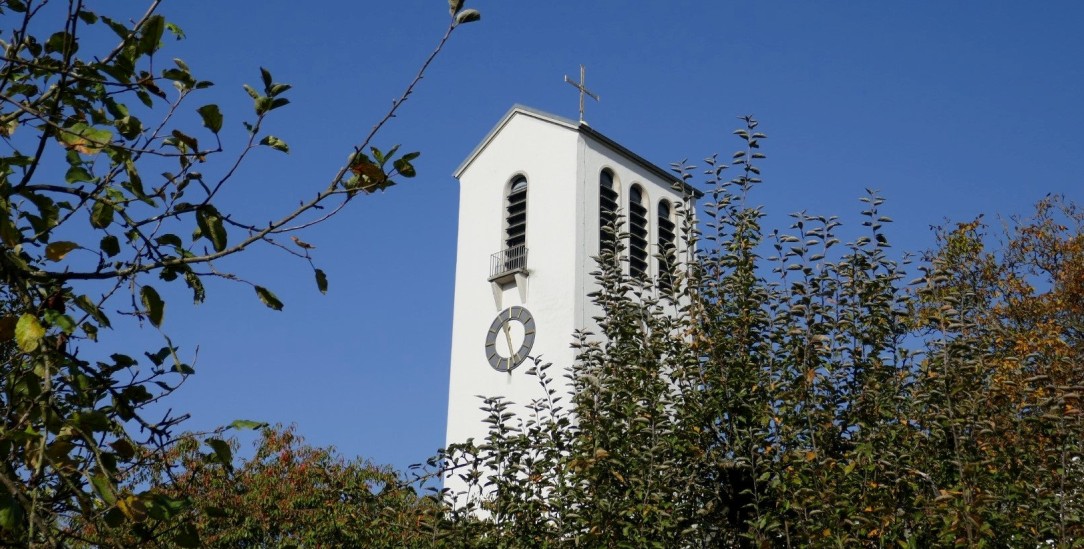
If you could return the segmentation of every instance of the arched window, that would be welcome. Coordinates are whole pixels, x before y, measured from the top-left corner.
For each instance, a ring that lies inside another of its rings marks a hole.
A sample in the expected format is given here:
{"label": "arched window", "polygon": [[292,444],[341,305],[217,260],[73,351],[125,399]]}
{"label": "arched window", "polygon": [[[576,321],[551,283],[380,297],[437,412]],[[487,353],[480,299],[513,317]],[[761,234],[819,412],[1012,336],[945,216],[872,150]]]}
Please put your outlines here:
{"label": "arched window", "polygon": [[674,281],[674,269],[676,261],[676,242],[675,223],[672,216],[670,203],[665,199],[658,202],[657,240],[659,251],[659,262],[658,285],[659,289],[665,292],[669,292],[673,289]]}
{"label": "arched window", "polygon": [[635,277],[643,276],[647,273],[648,265],[648,228],[647,215],[648,211],[645,205],[643,189],[637,185],[632,185],[629,194],[629,232],[630,236],[629,245],[630,274]]}
{"label": "arched window", "polygon": [[507,199],[506,248],[510,249],[525,245],[527,216],[527,179],[523,176],[519,176],[511,182]]}
{"label": "arched window", "polygon": [[604,250],[616,251],[616,235],[612,229],[617,217],[618,207],[618,194],[612,170],[604,169],[600,175],[599,215],[600,229],[600,253]]}

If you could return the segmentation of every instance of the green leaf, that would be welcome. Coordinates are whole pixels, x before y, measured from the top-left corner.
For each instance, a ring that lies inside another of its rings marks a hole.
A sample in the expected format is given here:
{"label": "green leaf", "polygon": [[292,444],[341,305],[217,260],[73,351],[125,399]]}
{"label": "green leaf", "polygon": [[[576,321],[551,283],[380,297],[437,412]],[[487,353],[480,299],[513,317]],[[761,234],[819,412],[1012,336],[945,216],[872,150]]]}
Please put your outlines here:
{"label": "green leaf", "polygon": [[281,310],[283,307],[283,303],[269,290],[261,286],[255,286],[255,290],[260,300],[268,307],[274,310]]}
{"label": "green leaf", "polygon": [[21,241],[21,233],[18,228],[14,225],[4,213],[0,212],[0,241],[1,241],[10,248],[14,248]]}
{"label": "green leaf", "polygon": [[223,121],[223,117],[217,105],[213,104],[207,104],[196,110],[201,116],[203,120],[203,125],[213,133],[217,134],[221,129]]}
{"label": "green leaf", "polygon": [[122,459],[129,459],[135,455],[136,449],[127,439],[118,439],[109,444]]}
{"label": "green leaf", "polygon": [[157,327],[161,326],[164,314],[164,303],[155,289],[148,285],[141,287],[141,301],[147,311],[150,322]]}
{"label": "green leaf", "polygon": [[77,44],[67,32],[57,32],[50,36],[48,40],[45,43],[45,49],[46,53],[62,53],[71,47],[71,54],[78,48]]}
{"label": "green leaf", "polygon": [[268,111],[273,110],[286,105],[291,101],[285,98],[276,98],[271,101]]}
{"label": "green leaf", "polygon": [[165,29],[165,20],[163,16],[159,15],[151,15],[145,22],[142,28],[142,33],[139,43],[139,49],[141,53],[148,54],[155,52],[158,48],[162,36]]}
{"label": "green leaf", "polygon": [[175,36],[177,40],[185,39],[185,34],[181,28],[175,24],[168,21],[165,26],[167,30],[168,30]]}
{"label": "green leaf", "polygon": [[415,176],[416,172],[412,164],[404,158],[400,158],[395,161],[394,164],[395,169],[404,177],[411,178]]}
{"label": "green leaf", "polygon": [[268,135],[263,138],[260,142],[261,145],[265,145],[277,150],[287,153],[289,153],[289,148],[286,142],[274,136]]}
{"label": "green leaf", "polygon": [[22,507],[14,497],[5,493],[0,498],[0,527],[9,532],[18,532],[22,527],[25,513]]}
{"label": "green leaf", "polygon": [[259,422],[251,420],[245,420],[239,419],[230,423],[228,427],[232,429],[243,430],[254,430],[261,429],[268,426],[268,423],[264,422]]}
{"label": "green leaf", "polygon": [[18,321],[15,328],[15,337],[17,344],[21,350],[27,353],[35,351],[39,346],[45,334],[45,329],[34,315],[27,313],[21,316]]}
{"label": "green leaf", "polygon": [[68,241],[58,241],[48,244],[45,250],[45,255],[48,260],[56,262],[60,261],[69,253],[73,250],[79,248],[78,244]]}
{"label": "green leaf", "polygon": [[21,193],[37,207],[39,212],[40,216],[27,215],[34,230],[39,233],[46,233],[59,223],[60,215],[59,206],[49,198],[43,195],[35,193]]}
{"label": "green leaf", "polygon": [[227,467],[228,469],[232,469],[232,450],[227,442],[218,438],[209,438],[204,441],[212,449],[214,461],[216,461]]}
{"label": "green leaf", "polygon": [[143,131],[143,124],[139,118],[130,115],[117,118],[116,122],[113,124],[125,139],[134,139],[139,137],[141,131]]}
{"label": "green leaf", "polygon": [[102,312],[97,305],[92,302],[86,295],[80,295],[73,300],[74,304],[93,318],[101,326],[107,328],[111,326],[107,318]]}
{"label": "green leaf", "polygon": [[268,70],[264,67],[260,67],[261,77],[264,85],[265,91],[269,93],[271,88],[272,82],[272,77]]}
{"label": "green leaf", "polygon": [[481,16],[479,11],[475,9],[468,9],[460,12],[456,15],[456,24],[464,24],[474,22],[480,20]]}
{"label": "green leaf", "polygon": [[67,172],[65,177],[66,183],[73,183],[91,181],[94,179],[93,175],[81,166],[72,166]]}
{"label": "green leaf", "polygon": [[449,11],[452,16],[455,16],[462,8],[465,0],[449,0]]}
{"label": "green leaf", "polygon": [[254,100],[260,98],[260,95],[250,86],[244,83],[243,88]]}
{"label": "green leaf", "polygon": [[100,229],[106,228],[112,223],[115,211],[112,205],[104,200],[100,199],[95,201],[91,209],[91,215],[90,219],[92,227]]}
{"label": "green leaf", "polygon": [[195,525],[190,523],[182,523],[177,530],[173,537],[173,541],[179,546],[185,548],[198,548],[202,546],[199,534]]}
{"label": "green leaf", "polygon": [[109,257],[113,257],[119,254],[120,250],[118,237],[112,235],[107,235],[100,240],[100,249]]}
{"label": "green leaf", "polygon": [[213,506],[204,506],[204,512],[209,516],[215,518],[224,518],[229,516],[229,513],[225,510],[219,507]]}
{"label": "green leaf", "polygon": [[290,84],[276,83],[270,87],[269,91],[269,95],[273,96],[273,97],[281,94],[287,91],[293,87]]}
{"label": "green leaf", "polygon": [[320,269],[315,269],[315,277],[318,289],[322,294],[326,294],[328,287],[328,283],[326,275],[324,271]]}
{"label": "green leaf", "polygon": [[195,152],[199,152],[198,140],[176,129],[171,132],[172,136],[182,143],[187,146],[190,151]]}
{"label": "green leaf", "polygon": [[272,100],[270,97],[262,96],[255,100],[255,111],[257,115],[262,115],[268,112],[272,107]]}
{"label": "green leaf", "polygon": [[185,281],[187,285],[193,292],[193,301],[197,304],[202,303],[205,299],[206,295],[204,286],[198,275],[188,269],[184,274]]}
{"label": "green leaf", "polygon": [[91,479],[91,483],[95,491],[107,504],[111,505],[115,503],[116,497],[111,482],[107,476],[103,474],[93,475]]}
{"label": "green leaf", "polygon": [[44,314],[45,320],[50,324],[59,328],[66,334],[71,334],[75,332],[76,325],[72,318],[67,315],[52,309],[45,309]]}
{"label": "green leaf", "polygon": [[126,518],[122,511],[118,507],[113,507],[106,512],[103,518],[105,524],[116,529],[125,523]]}
{"label": "green leaf", "polygon": [[210,240],[216,252],[221,252],[228,246],[227,234],[221,216],[213,206],[208,205],[200,208],[196,213],[196,218],[198,226],[202,235]]}

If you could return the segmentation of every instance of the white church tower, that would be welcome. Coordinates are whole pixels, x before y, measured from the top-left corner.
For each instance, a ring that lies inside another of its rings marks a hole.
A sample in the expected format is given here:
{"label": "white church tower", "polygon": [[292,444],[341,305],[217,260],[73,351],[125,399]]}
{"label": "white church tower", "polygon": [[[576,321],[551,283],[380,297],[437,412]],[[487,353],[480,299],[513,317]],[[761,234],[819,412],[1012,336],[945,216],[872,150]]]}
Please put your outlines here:
{"label": "white church tower", "polygon": [[[487,432],[479,396],[500,396],[517,404],[519,409],[544,395],[535,376],[525,375],[536,357],[555,365],[549,372],[561,394],[566,390],[561,369],[573,365],[572,335],[575,330],[592,327],[599,312],[587,297],[596,287],[592,276],[601,244],[611,236],[600,229],[617,213],[626,216],[625,229],[628,233],[626,269],[635,275],[654,278],[667,268],[659,250],[681,246],[681,221],[676,217],[684,200],[702,195],[667,172],[584,124],[518,105],[509,110],[453,174],[460,182],[459,223],[450,371],[447,444],[473,439],[481,444]],[[456,494],[464,488],[453,474],[444,483]]]}

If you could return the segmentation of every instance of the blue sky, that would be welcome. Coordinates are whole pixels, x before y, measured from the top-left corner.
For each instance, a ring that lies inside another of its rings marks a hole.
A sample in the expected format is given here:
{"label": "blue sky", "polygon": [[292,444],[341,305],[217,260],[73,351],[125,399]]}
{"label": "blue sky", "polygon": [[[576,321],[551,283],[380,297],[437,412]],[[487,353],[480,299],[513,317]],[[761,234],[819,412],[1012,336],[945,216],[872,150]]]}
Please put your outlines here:
{"label": "blue sky", "polygon": [[[402,467],[430,456],[444,441],[459,187],[450,173],[509,107],[517,102],[571,118],[577,116],[577,92],[561,80],[587,65],[587,84],[602,100],[586,107],[591,126],[660,165],[734,152],[737,115],[754,114],[766,134],[763,188],[753,198],[768,208],[770,226],[785,228],[787,214],[800,210],[841,217],[853,227],[865,187],[876,188],[888,199],[883,212],[897,220],[890,234],[897,253],[931,246],[930,225],[954,219],[1027,213],[1031,204],[1052,191],[1084,201],[1084,63],[1084,5],[1071,2],[744,3],[714,2],[538,2],[473,0],[484,19],[461,29],[377,144],[421,151],[416,177],[382,194],[358,199],[339,217],[302,235],[331,281],[328,296],[318,294],[308,266],[272,249],[258,250],[220,265],[274,290],[286,305],[282,313],[264,309],[247,286],[215,281],[204,304],[194,308],[178,297],[168,307],[165,327],[198,371],[166,405],[191,414],[190,429],[210,428],[240,417],[295,424],[310,442]],[[291,105],[277,112],[266,128],[291,144],[289,156],[265,151],[243,166],[220,206],[259,221],[324,187],[351,149],[401,91],[442,33],[448,17],[444,0],[384,2],[191,1],[166,3],[163,12],[185,30],[188,40],[168,44],[164,56],[184,58],[199,77],[217,82],[196,104],[218,102],[226,115],[227,149],[240,147],[239,125],[251,106],[240,85],[259,82],[258,66],[269,67],[276,80],[292,84]],[[156,334],[123,332],[107,344],[154,346]],[[209,162],[207,173],[225,168]]]}

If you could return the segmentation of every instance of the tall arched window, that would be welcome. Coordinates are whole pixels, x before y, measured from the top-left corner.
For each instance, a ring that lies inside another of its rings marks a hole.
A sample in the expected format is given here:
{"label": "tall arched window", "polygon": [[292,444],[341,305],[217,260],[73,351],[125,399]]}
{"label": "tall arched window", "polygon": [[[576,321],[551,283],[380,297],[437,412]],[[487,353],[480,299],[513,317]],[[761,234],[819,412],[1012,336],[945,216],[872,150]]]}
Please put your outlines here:
{"label": "tall arched window", "polygon": [[527,179],[523,176],[519,176],[511,183],[507,199],[506,248],[512,248],[524,245],[526,236],[527,210]]}
{"label": "tall arched window", "polygon": [[612,227],[616,220],[618,209],[618,196],[613,172],[607,169],[600,173],[600,192],[599,211],[600,233],[600,251],[605,250],[615,251],[616,245],[616,235],[606,227]]}
{"label": "tall arched window", "polygon": [[648,269],[648,226],[647,215],[648,211],[645,205],[643,189],[637,185],[632,185],[629,194],[629,232],[630,236],[629,245],[630,275],[635,276],[644,276]]}
{"label": "tall arched window", "polygon": [[659,252],[659,261],[658,286],[661,291],[668,292],[673,289],[674,279],[674,269],[676,261],[676,242],[675,223],[672,217],[671,204],[665,199],[658,202],[657,241]]}

